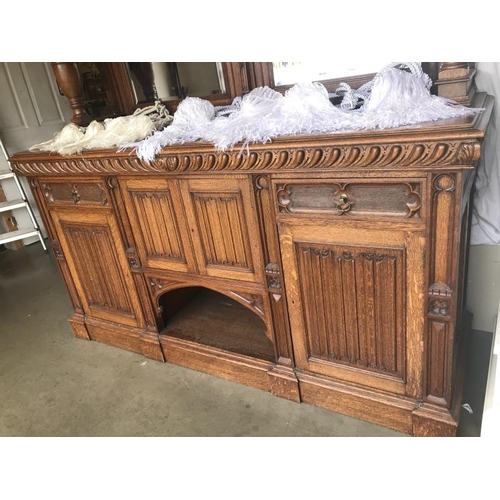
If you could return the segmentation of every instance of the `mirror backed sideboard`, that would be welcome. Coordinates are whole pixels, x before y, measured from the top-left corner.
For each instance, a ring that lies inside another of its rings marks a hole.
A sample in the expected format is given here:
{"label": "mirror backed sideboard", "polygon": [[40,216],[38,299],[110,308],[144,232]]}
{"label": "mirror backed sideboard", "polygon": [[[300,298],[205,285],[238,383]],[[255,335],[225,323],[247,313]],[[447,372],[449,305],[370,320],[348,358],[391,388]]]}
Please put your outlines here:
{"label": "mirror backed sideboard", "polygon": [[[453,93],[485,111],[474,116],[397,129],[281,137],[268,144],[254,144],[241,155],[239,147],[221,153],[205,142],[166,147],[151,163],[141,160],[130,151],[94,150],[71,156],[34,152],[18,153],[9,158],[14,171],[28,178],[50,238],[51,246],[75,309],[70,321],[76,338],[103,342],[163,362],[169,362],[242,383],[300,403],[304,402],[373,422],[415,436],[455,436],[459,420],[465,361],[471,316],[464,308],[471,191],[492,106],[492,97],[471,90],[472,65],[445,62],[436,67],[436,92]],[[224,93],[211,96],[217,102],[272,80],[270,63],[223,63]],[[110,63],[112,78],[125,77],[126,63]],[[123,105],[127,89],[114,95],[117,109]]]}

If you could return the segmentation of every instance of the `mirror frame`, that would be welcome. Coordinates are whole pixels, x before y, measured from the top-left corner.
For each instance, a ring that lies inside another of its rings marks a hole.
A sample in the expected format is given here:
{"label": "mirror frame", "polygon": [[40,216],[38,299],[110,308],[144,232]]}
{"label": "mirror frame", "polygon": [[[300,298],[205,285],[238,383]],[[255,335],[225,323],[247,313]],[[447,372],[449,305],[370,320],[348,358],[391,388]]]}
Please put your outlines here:
{"label": "mirror frame", "polygon": [[[225,93],[203,96],[201,98],[209,100],[215,106],[221,106],[231,104],[235,97],[245,94],[250,90],[248,82],[246,63],[240,62],[221,62],[225,88]],[[111,80],[109,83],[114,92],[119,95],[120,107],[125,115],[131,114],[138,108],[154,104],[150,102],[136,102],[126,62],[114,62],[112,63],[105,63]],[[173,100],[162,101],[170,113],[174,113],[182,99],[171,99]]]}

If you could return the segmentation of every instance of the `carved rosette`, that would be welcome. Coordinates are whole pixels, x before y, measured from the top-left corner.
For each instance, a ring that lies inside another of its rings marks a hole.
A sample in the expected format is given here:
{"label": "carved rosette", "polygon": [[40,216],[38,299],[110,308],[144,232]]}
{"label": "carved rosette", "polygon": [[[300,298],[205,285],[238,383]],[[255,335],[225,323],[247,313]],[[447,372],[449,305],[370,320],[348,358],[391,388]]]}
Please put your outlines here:
{"label": "carved rosette", "polygon": [[435,315],[442,316],[446,317],[449,316],[450,310],[450,305],[449,300],[445,299],[432,299],[432,297],[429,301],[429,313]]}
{"label": "carved rosette", "polygon": [[448,174],[442,174],[436,176],[433,180],[433,189],[438,193],[445,191],[446,192],[455,192],[455,176]]}
{"label": "carved rosette", "polygon": [[136,270],[140,269],[140,265],[138,256],[137,251],[135,247],[131,247],[127,248],[125,253],[129,263],[130,269],[135,270]]}
{"label": "carved rosette", "polygon": [[107,158],[76,158],[72,157],[47,160],[18,160],[14,157],[11,162],[13,169],[20,174],[27,175],[63,173],[96,174],[183,172],[195,171],[200,172],[225,171],[297,170],[344,169],[362,168],[379,169],[417,166],[420,168],[453,165],[472,164],[480,158],[480,143],[474,139],[467,141],[452,141],[390,144],[386,145],[373,144],[361,145],[323,145],[311,147],[302,146],[269,150],[258,146],[252,151],[240,154],[239,148],[226,152],[210,150],[206,151],[168,154],[161,155],[149,163],[132,156],[115,156]]}
{"label": "carved rosette", "polygon": [[418,216],[421,208],[422,202],[420,191],[421,185],[419,184],[412,184],[408,183],[406,186],[406,194],[409,199],[408,203],[406,203],[407,218]]}
{"label": "carved rosette", "polygon": [[52,187],[48,184],[43,183],[42,186],[43,194],[45,198],[48,203],[53,203],[54,201],[54,199],[52,191]]}
{"label": "carved rosette", "polygon": [[267,177],[263,175],[255,177],[254,184],[255,182],[255,188],[258,190],[267,190],[269,187],[269,181]]}
{"label": "carved rosette", "polygon": [[450,315],[451,300],[453,293],[449,286],[439,283],[434,283],[429,289],[429,314],[438,316],[447,317]]}
{"label": "carved rosette", "polygon": [[271,291],[281,291],[282,287],[281,282],[281,273],[280,266],[275,263],[268,263],[265,268],[265,274],[267,279],[268,289]]}
{"label": "carved rosette", "polygon": [[291,197],[293,186],[291,185],[279,185],[277,192],[277,200],[280,212],[286,212],[290,213],[289,206],[291,202]]}
{"label": "carved rosette", "polygon": [[77,204],[80,202],[81,198],[78,188],[76,184],[73,184],[71,189],[71,194],[73,199],[73,203],[76,204]]}
{"label": "carved rosette", "polygon": [[56,238],[51,241],[51,245],[55,256],[57,260],[59,260],[64,261],[65,259],[59,242]]}

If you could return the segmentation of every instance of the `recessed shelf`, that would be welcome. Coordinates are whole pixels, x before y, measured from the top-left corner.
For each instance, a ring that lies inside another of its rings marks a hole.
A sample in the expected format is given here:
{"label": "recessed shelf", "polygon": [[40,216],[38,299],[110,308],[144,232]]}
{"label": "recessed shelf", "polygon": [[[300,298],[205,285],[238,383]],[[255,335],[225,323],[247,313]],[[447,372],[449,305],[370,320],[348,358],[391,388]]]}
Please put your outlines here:
{"label": "recessed shelf", "polygon": [[[162,298],[166,315],[165,321],[166,327],[161,333],[161,337],[172,337],[190,341],[263,360],[274,362],[275,357],[273,344],[266,335],[266,327],[263,321],[253,312],[239,303],[219,293],[203,288],[196,288],[176,290],[169,292]],[[175,303],[177,311],[168,318],[168,311],[170,303]],[[185,295],[185,290],[190,290],[189,294]],[[183,304],[179,306],[181,295]]]}

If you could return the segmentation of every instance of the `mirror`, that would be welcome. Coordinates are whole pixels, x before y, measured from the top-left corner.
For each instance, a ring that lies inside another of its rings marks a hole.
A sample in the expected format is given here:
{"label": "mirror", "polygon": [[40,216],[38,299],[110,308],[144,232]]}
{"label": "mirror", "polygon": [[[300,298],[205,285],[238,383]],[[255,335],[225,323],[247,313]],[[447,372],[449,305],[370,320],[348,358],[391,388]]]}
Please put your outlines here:
{"label": "mirror", "polygon": [[[89,63],[53,62],[52,66],[59,89],[67,97],[73,112],[72,122],[86,126],[91,120],[131,114],[139,107],[150,105],[159,97],[172,114],[185,95],[198,96],[209,100],[216,106],[230,105],[235,97],[244,95],[256,87],[269,86],[283,93],[294,84],[282,82],[303,79],[310,81],[319,79],[329,92],[335,92],[342,81],[352,88],[357,88],[373,79],[375,73],[384,67],[386,63],[364,63],[360,65],[347,65],[325,68],[314,67],[312,73],[292,78],[285,75],[299,70],[301,63],[241,62],[201,63],[136,63],[114,62]],[[423,69],[435,83],[430,91],[470,106],[469,89],[475,70],[472,63],[451,63],[427,62],[422,64]],[[283,69],[285,76],[280,76]]]}
{"label": "mirror", "polygon": [[280,86],[291,85],[302,82],[349,79],[352,77],[376,73],[389,63],[385,62],[365,62],[357,64],[331,61],[333,62],[315,62],[311,63],[299,62],[273,62],[272,65],[275,86]]}
{"label": "mirror", "polygon": [[136,104],[154,102],[155,100],[168,101],[183,99],[187,96],[202,97],[224,94],[226,92],[222,64],[218,62],[128,62],[126,64]]}

